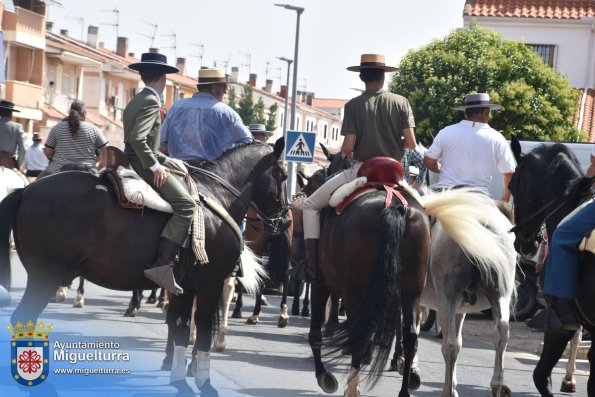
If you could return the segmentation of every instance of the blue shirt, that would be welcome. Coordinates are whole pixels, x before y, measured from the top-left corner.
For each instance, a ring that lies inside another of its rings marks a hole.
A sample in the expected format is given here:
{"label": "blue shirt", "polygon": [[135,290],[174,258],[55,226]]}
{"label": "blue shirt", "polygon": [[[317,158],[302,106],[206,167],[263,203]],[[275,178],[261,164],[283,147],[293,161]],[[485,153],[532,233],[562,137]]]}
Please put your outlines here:
{"label": "blue shirt", "polygon": [[174,158],[184,160],[213,160],[217,158],[224,152],[233,146],[252,142],[252,136],[249,130],[245,127],[239,114],[227,105],[221,102],[211,94],[198,92],[191,98],[178,100],[173,105],[167,115],[161,131],[161,147],[167,151],[168,155]]}

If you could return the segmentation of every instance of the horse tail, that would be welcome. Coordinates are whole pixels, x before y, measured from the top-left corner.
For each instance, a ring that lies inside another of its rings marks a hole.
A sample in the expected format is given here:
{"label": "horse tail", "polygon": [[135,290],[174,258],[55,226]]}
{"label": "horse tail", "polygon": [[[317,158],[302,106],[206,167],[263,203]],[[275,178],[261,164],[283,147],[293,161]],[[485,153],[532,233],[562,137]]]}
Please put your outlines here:
{"label": "horse tail", "polygon": [[499,209],[493,199],[476,189],[470,188],[462,188],[449,190],[424,196],[424,205],[428,214],[437,218],[449,236],[460,245],[467,255],[473,259],[479,271],[482,280],[486,285],[494,287],[501,293],[514,290],[514,278],[510,276],[511,262],[516,262],[516,253],[513,246],[514,236],[508,232],[512,226],[510,222]]}
{"label": "horse tail", "polygon": [[267,274],[261,259],[252,252],[247,245],[245,245],[240,258],[243,271],[243,276],[239,278],[241,283],[249,294],[256,294],[261,288],[267,278]]}
{"label": "horse tail", "polygon": [[270,249],[269,252],[268,268],[270,279],[275,286],[282,282],[287,272],[289,266],[290,246],[290,238],[288,230],[286,230],[279,234],[269,236]]}
{"label": "horse tail", "polygon": [[21,188],[13,191],[0,202],[0,284],[10,291],[11,276],[10,253],[10,234],[15,224],[18,208],[20,204],[23,189]]}
{"label": "horse tail", "polygon": [[406,225],[403,206],[399,201],[393,201],[391,206],[382,210],[381,217],[378,259],[372,271],[370,283],[365,296],[356,312],[348,316],[347,320],[332,329],[328,329],[326,333],[330,337],[327,343],[331,351],[335,353],[345,348],[350,349],[353,354],[364,356],[375,348],[379,350],[370,366],[369,379],[372,388],[379,379],[387,363],[398,322],[397,318],[401,313],[400,290],[399,284],[401,263],[398,251],[403,241],[404,230]]}

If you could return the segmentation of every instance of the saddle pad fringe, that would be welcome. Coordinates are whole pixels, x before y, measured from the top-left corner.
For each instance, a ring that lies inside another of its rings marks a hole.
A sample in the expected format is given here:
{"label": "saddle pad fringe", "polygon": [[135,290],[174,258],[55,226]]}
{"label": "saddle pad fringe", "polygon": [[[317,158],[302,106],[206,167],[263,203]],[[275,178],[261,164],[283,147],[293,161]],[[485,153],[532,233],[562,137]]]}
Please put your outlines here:
{"label": "saddle pad fringe", "polygon": [[358,189],[364,186],[367,181],[367,177],[358,177],[358,178],[339,187],[332,193],[329,202],[329,207],[335,208],[341,203],[350,195]]}

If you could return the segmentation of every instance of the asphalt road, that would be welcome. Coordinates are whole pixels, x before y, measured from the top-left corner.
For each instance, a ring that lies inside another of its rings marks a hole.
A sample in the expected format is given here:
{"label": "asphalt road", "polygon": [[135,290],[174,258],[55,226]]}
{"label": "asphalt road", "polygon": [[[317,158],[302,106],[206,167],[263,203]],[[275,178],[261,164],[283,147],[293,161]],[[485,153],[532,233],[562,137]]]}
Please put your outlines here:
{"label": "asphalt road", "polygon": [[[131,293],[109,290],[87,283],[85,308],[79,310],[72,307],[75,291],[70,289],[66,302],[49,304],[40,319],[53,325],[54,330],[50,335],[50,375],[41,385],[27,388],[19,385],[11,378],[10,361],[10,332],[0,332],[0,365],[0,396],[159,396],[174,395],[176,390],[168,385],[169,373],[159,370],[163,359],[167,331],[161,309],[144,304],[136,318],[122,317]],[[222,353],[212,353],[211,373],[212,383],[222,397],[249,396],[274,397],[324,395],[316,384],[310,350],[307,343],[309,318],[291,317],[288,328],[281,329],[277,327],[279,297],[269,297],[270,306],[264,307],[259,325],[246,325],[245,320],[253,302],[252,297],[246,297],[243,319],[230,319],[226,350]],[[460,396],[488,396],[494,358],[493,346],[490,341],[491,320],[484,315],[469,315],[464,328],[463,348],[458,360],[458,391]],[[534,353],[542,336],[540,332],[533,332],[522,323],[512,323],[511,342],[505,357],[505,378],[515,396],[538,396],[532,381],[532,372],[538,358]],[[413,396],[440,396],[445,373],[440,341],[432,332],[422,332],[419,343],[419,365],[422,375],[422,385],[419,390],[412,392]],[[129,361],[79,361],[73,364],[57,358],[55,343],[96,342],[118,343],[118,348],[109,352],[128,353]],[[21,265],[15,260],[13,264],[13,305],[0,311],[0,323],[8,325],[10,316],[24,289],[26,275]],[[373,390],[362,389],[362,396],[397,396],[402,379],[398,374],[386,372]],[[130,371],[129,375],[72,375],[58,374],[52,371],[98,367]],[[340,383],[336,396],[342,395],[350,360],[346,358],[327,366],[337,377]],[[577,364],[578,396],[585,396],[589,364],[580,360]],[[557,391],[563,375],[565,362],[561,362],[555,370],[553,384]],[[189,385],[196,390],[192,379],[188,378]]]}

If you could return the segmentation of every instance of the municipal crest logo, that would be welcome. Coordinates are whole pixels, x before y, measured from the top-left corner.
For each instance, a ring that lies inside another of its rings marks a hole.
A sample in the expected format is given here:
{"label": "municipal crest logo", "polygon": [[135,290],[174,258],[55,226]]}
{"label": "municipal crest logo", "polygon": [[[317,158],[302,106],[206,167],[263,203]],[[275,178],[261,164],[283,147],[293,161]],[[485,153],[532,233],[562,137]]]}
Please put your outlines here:
{"label": "municipal crest logo", "polygon": [[8,329],[12,333],[11,348],[11,371],[13,379],[17,382],[25,386],[36,386],[45,380],[49,373],[49,334],[52,330],[52,325],[46,325],[41,321],[36,324],[30,321],[24,324],[19,321],[15,325],[9,324]]}

